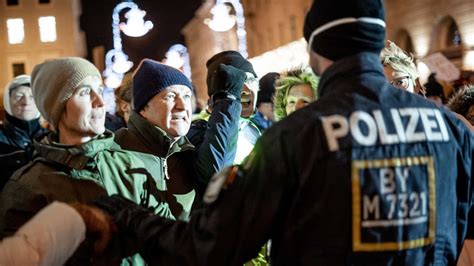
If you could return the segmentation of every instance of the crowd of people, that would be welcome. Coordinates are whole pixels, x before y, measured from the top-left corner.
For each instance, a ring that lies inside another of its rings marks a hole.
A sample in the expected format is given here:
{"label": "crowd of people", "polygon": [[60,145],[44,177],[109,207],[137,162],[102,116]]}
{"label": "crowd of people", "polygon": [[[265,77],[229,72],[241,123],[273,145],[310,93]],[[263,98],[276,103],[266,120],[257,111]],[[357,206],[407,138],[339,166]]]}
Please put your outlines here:
{"label": "crowd of people", "polygon": [[116,90],[117,111],[115,116],[108,114],[102,97],[103,83],[98,69],[87,60],[75,57],[64,57],[48,60],[35,66],[31,74],[15,77],[4,90],[5,119],[0,129],[1,160],[0,195],[0,265],[263,265],[468,265],[473,263],[464,240],[474,238],[472,205],[474,200],[473,166],[474,84],[457,89],[451,97],[433,73],[426,84],[421,84],[414,57],[385,38],[384,8],[382,0],[315,0],[307,14],[303,31],[308,44],[309,64],[280,73],[271,72],[259,78],[250,62],[237,51],[222,51],[206,61],[208,106],[197,114],[193,113],[194,86],[180,70],[150,59],[143,59],[133,74],[127,74],[122,86]]}

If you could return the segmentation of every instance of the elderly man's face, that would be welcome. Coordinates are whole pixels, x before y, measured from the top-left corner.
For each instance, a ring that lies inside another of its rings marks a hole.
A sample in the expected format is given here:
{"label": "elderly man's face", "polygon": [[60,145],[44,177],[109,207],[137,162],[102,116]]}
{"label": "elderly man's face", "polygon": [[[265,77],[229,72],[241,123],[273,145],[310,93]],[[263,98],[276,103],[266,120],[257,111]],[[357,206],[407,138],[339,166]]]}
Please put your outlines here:
{"label": "elderly man's face", "polygon": [[58,126],[61,142],[68,142],[63,140],[66,135],[80,139],[80,141],[73,144],[83,143],[98,135],[103,133],[105,130],[105,110],[104,101],[102,97],[102,81],[97,76],[88,76],[76,87],[73,94],[66,104],[65,110],[61,116]]}
{"label": "elderly man's face", "polygon": [[164,90],[154,96],[140,112],[140,115],[153,124],[166,132],[171,138],[177,138],[186,135],[188,132],[191,124],[192,108],[191,102],[192,94],[191,90],[187,86],[181,85],[174,85],[168,87]]}
{"label": "elderly man's face", "polygon": [[10,92],[10,103],[12,114],[15,118],[26,121],[30,121],[31,120],[39,117],[39,112],[35,104],[33,97],[31,88],[28,86],[19,86]]}

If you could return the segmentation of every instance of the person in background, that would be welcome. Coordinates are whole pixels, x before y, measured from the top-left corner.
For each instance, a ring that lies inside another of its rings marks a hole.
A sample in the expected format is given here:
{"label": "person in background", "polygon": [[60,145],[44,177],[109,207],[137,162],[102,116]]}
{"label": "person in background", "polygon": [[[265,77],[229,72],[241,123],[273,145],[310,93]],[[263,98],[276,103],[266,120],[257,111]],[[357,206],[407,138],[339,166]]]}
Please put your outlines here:
{"label": "person in background", "polygon": [[116,107],[115,115],[107,114],[105,122],[105,127],[110,130],[114,132],[121,128],[126,127],[130,116],[133,92],[133,84],[132,73],[130,72],[125,74],[120,87],[116,88],[114,92],[115,97]]}
{"label": "person in background", "polygon": [[428,78],[428,82],[424,84],[426,91],[425,95],[427,99],[433,102],[437,105],[439,106],[443,106],[445,102],[445,97],[443,87],[436,79],[436,73],[432,73]]}
{"label": "person in background", "polygon": [[259,88],[256,107],[257,107],[257,111],[250,119],[259,129],[262,133],[273,124],[275,120],[274,113],[274,109],[273,98],[275,91],[275,81],[279,78],[280,74],[275,72],[270,72],[260,78],[259,83]]}
{"label": "person in background", "polygon": [[276,120],[278,121],[286,117],[293,112],[306,106],[317,99],[318,78],[311,72],[301,67],[290,70],[280,76],[280,78],[276,80],[276,92],[274,97],[275,115]]}
{"label": "person in background", "polygon": [[[258,99],[258,94],[259,86],[256,73],[253,68],[252,64],[239,53],[240,52],[230,50],[221,52],[211,57],[206,63],[208,71],[207,74],[207,84],[208,88],[214,87],[216,80],[220,80],[220,71],[221,65],[230,66],[241,71],[245,72],[246,76],[244,83],[241,88],[241,93],[237,99],[240,100],[242,110],[240,114],[240,118],[238,122],[238,136],[235,157],[233,161],[233,164],[240,164],[250,152],[258,139],[261,135],[261,132],[255,124],[250,119],[255,112]],[[211,99],[213,100],[219,98],[219,94]]]}
{"label": "person in background", "polygon": [[[395,87],[409,92],[418,94],[429,99],[438,105],[442,104],[444,97],[442,86],[438,86],[438,82],[432,80],[427,84],[430,91],[427,95],[427,89],[420,84],[418,71],[413,61],[412,55],[404,51],[391,41],[387,41],[385,47],[381,53],[381,61],[384,67],[384,73],[388,81]],[[472,131],[474,128],[465,117],[455,112],[457,117],[465,123]],[[431,79],[435,79],[433,75]]]}
{"label": "person in background", "polygon": [[471,125],[474,126],[474,85],[466,85],[460,89],[451,97],[446,105],[449,109],[458,114],[459,114],[468,120]]}
{"label": "person in background", "polygon": [[34,139],[44,134],[48,131],[40,126],[40,115],[33,98],[31,87],[31,78],[27,75],[21,75],[14,78],[6,87],[4,91],[3,103],[6,113],[5,121],[0,127],[0,169],[2,169],[2,174],[0,174],[0,190],[15,171],[28,163],[33,157],[33,139]]}
{"label": "person in background", "polygon": [[394,87],[424,96],[426,92],[424,87],[420,83],[418,71],[414,62],[413,56],[399,47],[393,41],[387,41],[385,46],[380,55],[381,61],[384,68],[384,73],[387,79]]}

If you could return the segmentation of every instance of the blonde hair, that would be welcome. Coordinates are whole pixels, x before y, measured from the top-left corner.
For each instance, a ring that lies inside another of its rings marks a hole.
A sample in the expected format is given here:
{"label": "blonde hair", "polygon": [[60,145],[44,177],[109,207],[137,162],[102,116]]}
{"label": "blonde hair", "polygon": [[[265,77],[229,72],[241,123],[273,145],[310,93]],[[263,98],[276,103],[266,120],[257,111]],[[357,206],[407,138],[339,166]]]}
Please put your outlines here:
{"label": "blonde hair", "polygon": [[399,47],[393,42],[388,40],[384,48],[381,53],[380,58],[383,65],[391,68],[396,71],[405,73],[410,76],[413,82],[420,77],[416,67],[414,63],[414,58],[412,54],[407,52],[403,50]]}
{"label": "blonde hair", "polygon": [[302,67],[290,70],[282,74],[279,79],[277,79],[275,83],[276,85],[274,99],[274,109],[275,119],[278,121],[282,119],[288,115],[286,112],[287,98],[291,88],[296,85],[306,84],[310,86],[313,92],[314,98],[315,100],[317,96],[317,90],[319,79],[310,71]]}

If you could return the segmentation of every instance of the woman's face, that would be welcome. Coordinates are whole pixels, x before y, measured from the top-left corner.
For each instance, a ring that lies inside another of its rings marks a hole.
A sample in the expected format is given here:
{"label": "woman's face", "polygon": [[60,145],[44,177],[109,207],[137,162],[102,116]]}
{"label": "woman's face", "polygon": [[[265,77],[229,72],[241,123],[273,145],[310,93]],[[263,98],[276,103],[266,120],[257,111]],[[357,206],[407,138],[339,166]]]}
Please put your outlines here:
{"label": "woman's face", "polygon": [[314,101],[315,96],[313,93],[313,91],[309,85],[305,84],[301,84],[291,87],[286,100],[286,107],[285,105],[286,114],[289,115],[293,112],[306,106],[313,101]]}

